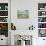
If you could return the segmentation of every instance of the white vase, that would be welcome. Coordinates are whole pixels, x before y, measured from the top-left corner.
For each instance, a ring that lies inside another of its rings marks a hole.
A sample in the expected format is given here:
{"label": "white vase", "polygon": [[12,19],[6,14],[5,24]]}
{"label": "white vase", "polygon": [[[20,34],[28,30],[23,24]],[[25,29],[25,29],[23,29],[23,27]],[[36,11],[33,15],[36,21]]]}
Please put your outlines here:
{"label": "white vase", "polygon": [[21,46],[25,46],[25,41],[23,40],[21,40]]}

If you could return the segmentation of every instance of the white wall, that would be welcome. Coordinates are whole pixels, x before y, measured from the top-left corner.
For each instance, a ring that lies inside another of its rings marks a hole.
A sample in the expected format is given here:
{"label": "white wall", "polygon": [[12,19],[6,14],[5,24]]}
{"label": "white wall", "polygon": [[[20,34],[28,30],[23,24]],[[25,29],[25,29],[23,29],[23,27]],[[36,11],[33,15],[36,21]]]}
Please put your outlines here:
{"label": "white wall", "polygon": [[[28,29],[29,26],[33,24],[34,24],[34,25],[36,28],[37,30],[37,20],[38,10],[37,12],[38,6],[38,1],[39,3],[42,2],[40,3],[44,2],[44,4],[46,0],[42,0],[44,1],[40,0],[39,1],[37,0],[21,0],[23,1],[19,0],[21,1],[17,0],[11,0],[11,14],[12,18],[11,16],[11,22],[13,22],[16,26],[17,30],[24,30]],[[29,10],[30,13],[29,14],[30,18],[28,19],[17,19],[17,10],[25,10],[25,9]]]}
{"label": "white wall", "polygon": [[[37,30],[37,27],[38,27],[38,20],[37,20],[38,19],[37,17],[38,17],[38,3],[45,3],[46,2],[46,0],[11,0],[11,22],[15,24],[17,29],[16,31],[18,31],[19,32],[20,29],[21,31],[24,30],[24,31],[28,29],[28,27],[33,24],[35,26],[35,31],[34,32],[35,32],[35,34],[33,33],[34,35],[33,36],[38,36],[38,30]],[[17,19],[17,10],[25,10],[26,9],[30,11],[31,11],[29,15],[30,15],[30,18],[26,20],[26,19],[22,19],[22,20],[21,19]],[[43,40],[41,40],[42,38],[38,38],[39,37],[33,38],[33,46],[42,46],[40,44],[43,44]],[[36,40],[36,38],[38,39]],[[38,43],[40,43],[38,44]],[[21,32],[20,32],[21,33]],[[26,33],[26,32],[25,32]],[[43,46],[43,45],[42,45]]]}
{"label": "white wall", "polygon": [[[11,17],[12,15],[11,19],[12,21],[10,22],[12,22],[16,25],[16,29],[19,30],[28,30],[29,28],[29,26],[34,25],[35,29],[37,29],[37,23],[36,25],[37,21],[37,0],[32,1],[34,0],[27,0],[23,1],[25,0],[21,1],[15,0],[16,1],[12,0],[11,3]],[[28,19],[17,19],[17,10],[25,10],[25,9],[29,10],[30,13],[29,14],[30,18]],[[13,4],[13,2],[14,2],[14,3]]]}

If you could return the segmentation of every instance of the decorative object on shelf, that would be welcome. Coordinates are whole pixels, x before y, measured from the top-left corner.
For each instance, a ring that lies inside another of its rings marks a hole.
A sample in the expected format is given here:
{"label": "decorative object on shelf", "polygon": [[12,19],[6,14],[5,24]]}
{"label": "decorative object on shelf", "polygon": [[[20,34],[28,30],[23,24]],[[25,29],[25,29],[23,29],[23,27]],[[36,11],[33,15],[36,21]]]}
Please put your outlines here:
{"label": "decorative object on shelf", "polygon": [[44,10],[44,8],[40,8],[40,10]]}
{"label": "decorative object on shelf", "polygon": [[0,9],[1,11],[1,7],[0,5]]}
{"label": "decorative object on shelf", "polygon": [[8,6],[5,6],[5,10],[8,10]]}
{"label": "decorative object on shelf", "polygon": [[8,10],[8,3],[0,3],[0,10]]}
{"label": "decorative object on shelf", "polygon": [[29,17],[29,11],[27,10],[17,10],[17,18],[20,19],[28,19]]}
{"label": "decorative object on shelf", "polygon": [[46,23],[38,23],[38,28],[46,28]]}
{"label": "decorative object on shelf", "polygon": [[46,10],[46,3],[38,3],[38,10]]}
{"label": "decorative object on shelf", "polygon": [[45,12],[42,12],[42,15],[45,15]]}
{"label": "decorative object on shelf", "polygon": [[29,30],[34,30],[35,27],[32,25],[30,27],[29,25]]}
{"label": "decorative object on shelf", "polygon": [[38,19],[38,22],[42,22],[43,20],[40,16]]}
{"label": "decorative object on shelf", "polygon": [[39,29],[39,37],[46,37],[46,29]]}
{"label": "decorative object on shelf", "polygon": [[46,16],[46,11],[38,11],[38,16]]}
{"label": "decorative object on shelf", "polygon": [[0,23],[0,35],[5,35],[5,37],[8,37],[8,23]]}
{"label": "decorative object on shelf", "polygon": [[46,17],[38,17],[38,22],[46,22]]}
{"label": "decorative object on shelf", "polygon": [[21,39],[24,40],[28,39],[29,37],[30,36],[23,35],[21,36],[20,34]]}
{"label": "decorative object on shelf", "polygon": [[3,30],[8,30],[8,23],[0,23],[0,29]]}
{"label": "decorative object on shelf", "polygon": [[11,24],[11,30],[16,30],[16,26],[12,23]]}
{"label": "decorative object on shelf", "polygon": [[0,11],[0,16],[8,16],[8,11]]}
{"label": "decorative object on shelf", "polygon": [[7,21],[8,17],[0,17],[0,22],[9,22]]}
{"label": "decorative object on shelf", "polygon": [[16,38],[15,42],[15,46],[17,43],[17,45],[24,46],[28,45],[28,46],[32,45],[32,36],[30,35],[22,35],[16,34],[15,37],[16,35],[15,39]]}

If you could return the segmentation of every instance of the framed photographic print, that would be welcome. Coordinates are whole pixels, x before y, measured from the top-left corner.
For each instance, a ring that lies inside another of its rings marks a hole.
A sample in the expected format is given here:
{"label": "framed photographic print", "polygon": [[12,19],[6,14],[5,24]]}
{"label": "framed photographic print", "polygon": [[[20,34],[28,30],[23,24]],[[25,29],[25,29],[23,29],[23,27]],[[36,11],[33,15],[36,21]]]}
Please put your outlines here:
{"label": "framed photographic print", "polygon": [[17,18],[20,19],[28,19],[29,17],[29,11],[27,10],[17,10]]}

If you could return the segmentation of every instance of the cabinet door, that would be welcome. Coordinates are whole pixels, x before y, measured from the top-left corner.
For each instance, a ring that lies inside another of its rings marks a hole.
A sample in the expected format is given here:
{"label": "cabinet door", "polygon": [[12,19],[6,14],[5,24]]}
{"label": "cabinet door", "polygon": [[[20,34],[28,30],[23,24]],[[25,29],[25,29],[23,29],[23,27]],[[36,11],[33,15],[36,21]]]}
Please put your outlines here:
{"label": "cabinet door", "polygon": [[38,38],[38,46],[46,46],[46,38],[42,37]]}

